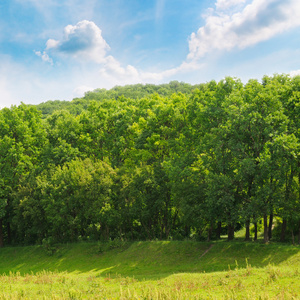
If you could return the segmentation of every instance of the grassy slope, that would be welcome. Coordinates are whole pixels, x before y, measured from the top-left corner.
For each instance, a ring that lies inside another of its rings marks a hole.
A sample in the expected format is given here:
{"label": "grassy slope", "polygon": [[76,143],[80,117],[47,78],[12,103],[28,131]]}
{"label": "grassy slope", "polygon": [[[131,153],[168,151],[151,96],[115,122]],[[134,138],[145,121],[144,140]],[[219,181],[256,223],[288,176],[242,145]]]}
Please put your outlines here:
{"label": "grassy slope", "polygon": [[254,299],[300,299],[300,248],[296,246],[273,244],[266,245],[258,243],[228,242],[205,243],[172,241],[172,242],[155,241],[151,242],[137,242],[99,254],[99,245],[90,243],[83,243],[60,246],[53,256],[49,256],[42,246],[7,248],[0,249],[0,275],[0,295],[0,299],[121,299]]}
{"label": "grassy slope", "polygon": [[[60,246],[53,256],[49,256],[44,248],[40,246],[7,248],[0,249],[0,274],[12,272],[19,272],[23,274],[45,270],[53,271],[82,273],[91,272],[103,276],[118,274],[125,276],[134,276],[138,278],[161,278],[175,273],[190,272],[211,272],[222,271],[236,268],[236,263],[241,268],[245,268],[247,263],[254,267],[265,267],[270,264],[277,266],[300,265],[300,248],[296,246],[276,244],[269,244],[234,242],[201,243],[195,242],[165,241],[153,241],[151,242],[137,242],[99,254],[99,245],[91,243],[82,243]],[[210,250],[203,256],[206,249]]]}

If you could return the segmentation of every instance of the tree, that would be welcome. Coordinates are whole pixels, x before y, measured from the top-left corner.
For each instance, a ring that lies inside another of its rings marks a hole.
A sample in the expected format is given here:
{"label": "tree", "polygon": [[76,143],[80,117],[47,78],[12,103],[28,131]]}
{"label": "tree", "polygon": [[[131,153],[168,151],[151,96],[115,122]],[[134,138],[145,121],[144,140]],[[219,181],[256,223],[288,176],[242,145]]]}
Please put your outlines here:
{"label": "tree", "polygon": [[0,183],[2,187],[1,191],[0,206],[0,223],[1,227],[0,234],[0,245],[3,245],[4,235],[6,236],[7,243],[11,243],[13,236],[11,225],[13,214],[13,195],[17,188],[20,182],[26,178],[33,172],[40,167],[37,163],[38,162],[41,149],[43,148],[47,141],[40,114],[34,107],[30,107],[23,104],[18,107],[13,106],[9,109],[7,108],[0,110]]}
{"label": "tree", "polygon": [[[62,166],[58,166],[50,173],[50,177],[43,176],[38,178],[39,186],[42,187],[42,205],[45,212],[48,229],[47,236],[51,236],[55,241],[73,241],[78,239],[79,237],[86,238],[91,234],[98,238],[102,234],[105,236],[108,224],[106,219],[107,207],[111,205],[111,190],[114,180],[115,172],[107,162],[99,161],[93,161],[89,159],[76,159],[66,163]],[[27,204],[26,211],[30,208]]]}

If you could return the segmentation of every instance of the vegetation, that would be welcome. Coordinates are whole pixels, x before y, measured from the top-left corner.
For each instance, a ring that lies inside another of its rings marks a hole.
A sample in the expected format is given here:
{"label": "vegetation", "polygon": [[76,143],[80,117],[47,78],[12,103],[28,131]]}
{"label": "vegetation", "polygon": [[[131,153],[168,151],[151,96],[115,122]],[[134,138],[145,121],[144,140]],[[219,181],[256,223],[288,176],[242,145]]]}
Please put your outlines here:
{"label": "vegetation", "polygon": [[234,242],[229,243],[223,241],[210,243],[206,242],[178,241],[123,242],[119,240],[114,242],[86,243],[56,245],[54,253],[50,254],[45,246],[9,247],[2,248],[0,252],[0,299],[297,299],[300,292],[299,277],[300,256],[299,247],[289,245]]}
{"label": "vegetation", "polygon": [[185,239],[204,240],[217,239],[226,232],[230,241],[238,228],[245,228],[245,240],[257,239],[257,231],[261,225],[264,229],[264,241],[275,240],[296,242],[300,235],[300,182],[299,129],[300,77],[291,78],[285,75],[275,75],[243,84],[240,80],[228,77],[218,83],[214,81],[196,86],[175,82],[165,85],[141,85],[118,87],[111,90],[96,90],[70,102],[48,102],[35,106],[22,104],[17,107],[5,108],[0,111],[0,245],[51,244],[61,242],[112,240],[181,240]]}

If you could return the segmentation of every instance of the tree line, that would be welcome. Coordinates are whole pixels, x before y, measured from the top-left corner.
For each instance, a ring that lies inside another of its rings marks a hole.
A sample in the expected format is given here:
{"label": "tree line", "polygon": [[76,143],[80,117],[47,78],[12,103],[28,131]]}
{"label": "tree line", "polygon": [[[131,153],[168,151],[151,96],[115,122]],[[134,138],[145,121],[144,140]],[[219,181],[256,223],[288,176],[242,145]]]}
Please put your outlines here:
{"label": "tree line", "polygon": [[275,220],[277,225],[277,238],[284,242],[289,234],[300,236],[300,163],[299,149],[300,127],[300,77],[291,78],[286,75],[275,75],[261,80],[250,80],[244,85],[239,79],[228,77],[218,82],[214,81],[194,86],[177,82],[158,86],[150,85],[138,85],[119,87],[109,90],[96,90],[70,102],[51,101],[34,106],[23,104],[0,110],[0,246],[40,243],[48,239],[58,242],[85,240],[105,240],[118,238],[135,240],[152,239],[217,239],[226,232],[229,240],[233,239],[235,230],[245,226],[245,240],[257,239],[258,229],[263,226],[265,243],[271,239]]}

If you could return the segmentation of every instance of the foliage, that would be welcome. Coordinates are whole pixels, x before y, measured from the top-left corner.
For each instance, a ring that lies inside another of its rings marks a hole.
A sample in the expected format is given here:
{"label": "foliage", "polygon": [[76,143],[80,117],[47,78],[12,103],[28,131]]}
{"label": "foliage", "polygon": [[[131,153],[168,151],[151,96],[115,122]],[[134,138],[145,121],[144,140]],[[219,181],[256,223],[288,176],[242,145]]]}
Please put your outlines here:
{"label": "foliage", "polygon": [[[218,239],[225,230],[230,240],[234,238],[234,231],[245,225],[245,239],[257,238],[258,222],[263,221],[264,241],[272,240],[272,230],[275,218],[280,218],[280,229],[276,229],[280,240],[284,242],[292,229],[294,244],[300,239],[300,197],[299,120],[300,78],[277,74],[271,77],[265,76],[262,81],[250,80],[244,85],[239,79],[227,77],[219,82],[212,81],[205,84],[191,85],[175,81],[160,85],[142,84],[114,88],[110,90],[100,89],[89,92],[82,98],[71,101],[51,101],[34,106],[22,104],[18,107],[5,108],[0,111],[0,246],[12,244],[34,244],[51,239],[54,243],[82,240],[112,241],[116,240],[192,239],[205,240]],[[255,229],[250,231],[251,222]]]}

